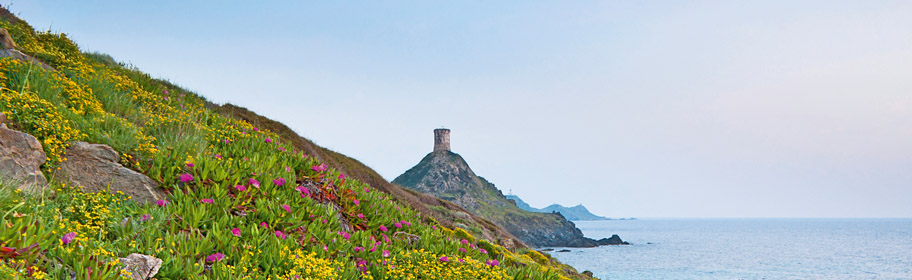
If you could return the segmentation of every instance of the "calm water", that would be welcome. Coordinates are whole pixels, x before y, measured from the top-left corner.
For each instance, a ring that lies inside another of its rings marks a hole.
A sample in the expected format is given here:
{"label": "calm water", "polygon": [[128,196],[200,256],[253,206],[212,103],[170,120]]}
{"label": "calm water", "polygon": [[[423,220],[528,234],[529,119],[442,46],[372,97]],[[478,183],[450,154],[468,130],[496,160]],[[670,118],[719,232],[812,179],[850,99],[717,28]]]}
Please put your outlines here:
{"label": "calm water", "polygon": [[608,237],[615,232],[632,246],[608,246],[586,249],[568,248],[571,252],[550,252],[552,256],[583,271],[588,269],[601,279],[912,279],[912,219],[704,219],[642,220],[575,222],[586,236],[594,238]]}

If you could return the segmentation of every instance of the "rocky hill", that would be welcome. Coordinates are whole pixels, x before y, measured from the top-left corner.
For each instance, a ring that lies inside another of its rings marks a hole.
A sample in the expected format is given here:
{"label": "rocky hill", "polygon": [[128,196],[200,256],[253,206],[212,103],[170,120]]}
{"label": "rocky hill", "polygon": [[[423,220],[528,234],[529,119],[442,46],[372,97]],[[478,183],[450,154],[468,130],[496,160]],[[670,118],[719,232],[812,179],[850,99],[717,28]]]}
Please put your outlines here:
{"label": "rocky hill", "polygon": [[505,197],[510,200],[514,201],[519,208],[528,211],[533,212],[550,213],[555,212],[559,213],[569,220],[573,221],[598,220],[609,220],[609,218],[596,215],[590,212],[586,207],[581,204],[573,207],[566,207],[559,204],[553,204],[541,209],[537,208],[531,206],[515,195],[506,195]]}
{"label": "rocky hill", "polygon": [[558,213],[538,213],[522,210],[509,200],[491,183],[474,173],[461,156],[448,150],[449,149],[437,149],[427,155],[415,166],[393,180],[393,183],[450,201],[477,215],[485,218],[504,228],[530,246],[542,247],[549,246],[576,247],[591,247],[600,245],[599,241],[585,237],[576,226]]}

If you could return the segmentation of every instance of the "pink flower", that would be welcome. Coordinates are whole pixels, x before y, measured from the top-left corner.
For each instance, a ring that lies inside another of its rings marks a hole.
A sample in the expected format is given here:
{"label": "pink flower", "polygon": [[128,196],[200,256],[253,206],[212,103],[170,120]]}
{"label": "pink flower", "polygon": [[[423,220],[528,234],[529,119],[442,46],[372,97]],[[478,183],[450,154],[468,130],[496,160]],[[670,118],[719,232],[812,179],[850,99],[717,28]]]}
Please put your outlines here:
{"label": "pink flower", "polygon": [[222,156],[218,154],[217,155],[216,153],[215,158],[220,159],[222,159]]}
{"label": "pink flower", "polygon": [[445,256],[442,256],[438,259],[442,262],[447,262],[448,260],[449,259]]}
{"label": "pink flower", "polygon": [[364,248],[362,247],[354,247],[354,251],[356,252],[360,252],[364,250]]}
{"label": "pink flower", "polygon": [[382,253],[382,257],[389,257],[390,253],[388,250],[383,250]]}
{"label": "pink flower", "polygon": [[225,255],[221,253],[215,253],[206,257],[206,262],[211,263],[217,262],[223,259],[224,259]]}
{"label": "pink flower", "polygon": [[158,206],[165,206],[169,204],[170,202],[166,200],[157,200],[156,203]]}
{"label": "pink flower", "polygon": [[373,252],[376,251],[376,246],[373,246],[369,251],[369,252]]}
{"label": "pink flower", "polygon": [[405,220],[399,222],[402,223],[402,224],[407,226],[411,226],[411,223],[407,221],[403,221]]}
{"label": "pink flower", "polygon": [[164,100],[167,101],[168,99],[167,95],[166,97],[165,95]]}
{"label": "pink flower", "polygon": [[233,228],[232,230],[231,228],[231,233],[236,236],[239,237],[241,237],[241,230],[238,228]]}
{"label": "pink flower", "polygon": [[245,186],[241,185],[236,185],[235,188],[239,191],[245,191],[248,189]]}
{"label": "pink flower", "polygon": [[304,186],[299,186],[295,188],[298,191],[302,193],[302,198],[304,194],[310,195],[308,188]]}
{"label": "pink flower", "polygon": [[201,202],[204,203],[209,204],[213,204],[214,202],[214,200],[210,199],[201,199]]}
{"label": "pink flower", "polygon": [[358,199],[353,199],[353,202],[356,206],[360,204],[358,203],[360,203]]}
{"label": "pink flower", "polygon": [[258,132],[260,130],[258,128],[254,127],[253,130]]}
{"label": "pink flower", "polygon": [[494,259],[492,259],[487,261],[486,260],[486,264],[493,267],[493,266],[497,266],[499,265],[499,261]]}
{"label": "pink flower", "polygon": [[287,172],[291,172],[291,168],[287,166],[285,166],[286,173]]}
{"label": "pink flower", "polygon": [[282,208],[288,212],[289,213],[291,213],[291,210],[289,205],[282,205]]}
{"label": "pink flower", "polygon": [[275,233],[276,236],[282,239],[285,239],[286,237],[286,236],[282,231],[276,230]]}
{"label": "pink flower", "polygon": [[488,254],[488,252],[484,249],[479,249],[479,251],[483,254]]}
{"label": "pink flower", "polygon": [[249,180],[248,178],[248,183],[252,186],[256,188],[259,188],[260,184],[260,182],[255,179],[251,178]]}
{"label": "pink flower", "polygon": [[468,240],[464,239],[462,239],[461,242],[463,244],[468,244]]}
{"label": "pink flower", "polygon": [[387,232],[388,230],[384,225],[380,225],[379,228],[382,232]]}
{"label": "pink flower", "polygon": [[196,166],[192,163],[188,163],[190,162],[186,163],[186,165],[188,168],[192,168]]}
{"label": "pink flower", "polygon": [[395,225],[394,226],[397,228],[402,228],[402,227],[401,223],[397,222],[393,224]]}
{"label": "pink flower", "polygon": [[365,219],[365,217],[362,213],[358,213],[357,216],[359,219]]}
{"label": "pink flower", "polygon": [[151,217],[147,214],[144,214],[141,218],[141,221],[146,221]]}
{"label": "pink flower", "polygon": [[364,192],[367,193],[371,192],[370,191],[370,189],[368,188],[364,188]]}
{"label": "pink flower", "polygon": [[338,178],[344,180],[345,179],[345,175],[344,174],[340,174]]}
{"label": "pink flower", "polygon": [[265,141],[266,143],[270,143],[273,141],[269,138],[266,138]]}
{"label": "pink flower", "polygon": [[163,94],[168,95],[169,93],[169,91],[167,90],[163,90]]}
{"label": "pink flower", "polygon": [[181,175],[180,176],[180,181],[184,183],[185,183],[189,182],[193,180],[193,176],[190,174],[186,173]]}
{"label": "pink flower", "polygon": [[265,228],[268,228],[269,227],[268,223],[264,222],[261,222],[260,225],[261,226]]}
{"label": "pink flower", "polygon": [[326,171],[327,168],[325,164],[323,163],[319,164],[321,165],[316,165],[312,167],[312,169],[313,171],[322,172]]}
{"label": "pink flower", "polygon": [[70,243],[75,239],[76,235],[76,233],[74,232],[70,232],[65,234],[61,237],[61,241],[63,245],[69,244]]}
{"label": "pink flower", "polygon": [[458,251],[462,253],[466,253],[468,251],[464,248],[459,248]]}
{"label": "pink flower", "polygon": [[286,181],[285,180],[284,178],[280,178],[278,179],[274,179],[273,181],[274,185],[279,186],[280,186],[284,185]]}
{"label": "pink flower", "polygon": [[342,237],[346,240],[350,239],[351,235],[350,234],[346,232],[342,232]]}

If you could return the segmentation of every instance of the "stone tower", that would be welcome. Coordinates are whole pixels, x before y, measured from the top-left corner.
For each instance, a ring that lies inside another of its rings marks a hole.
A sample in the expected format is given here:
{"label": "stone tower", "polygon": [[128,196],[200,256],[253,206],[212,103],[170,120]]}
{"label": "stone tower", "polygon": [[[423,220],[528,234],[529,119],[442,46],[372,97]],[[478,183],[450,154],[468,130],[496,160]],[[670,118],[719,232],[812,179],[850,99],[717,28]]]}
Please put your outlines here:
{"label": "stone tower", "polygon": [[450,130],[444,128],[434,129],[434,151],[450,151]]}

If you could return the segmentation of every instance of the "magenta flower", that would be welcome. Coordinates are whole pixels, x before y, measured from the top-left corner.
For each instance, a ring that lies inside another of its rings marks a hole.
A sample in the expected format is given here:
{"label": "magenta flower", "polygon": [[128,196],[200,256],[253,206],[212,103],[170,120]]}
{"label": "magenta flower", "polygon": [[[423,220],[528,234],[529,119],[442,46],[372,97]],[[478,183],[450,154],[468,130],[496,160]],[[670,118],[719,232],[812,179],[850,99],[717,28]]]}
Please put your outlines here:
{"label": "magenta flower", "polygon": [[275,233],[276,237],[278,237],[285,240],[286,236],[282,231],[276,230]]}
{"label": "magenta flower", "polygon": [[289,205],[282,205],[282,208],[288,212],[289,213],[291,213],[291,210]]}
{"label": "magenta flower", "polygon": [[184,183],[185,183],[189,182],[193,180],[193,176],[190,174],[186,173],[181,175],[180,176],[180,181]]}
{"label": "magenta flower", "polygon": [[368,188],[364,188],[364,192],[367,193],[371,192],[370,191],[370,189]]}
{"label": "magenta flower", "polygon": [[365,219],[365,217],[362,213],[358,213],[357,216],[359,219]]}
{"label": "magenta flower", "polygon": [[291,168],[287,166],[285,166],[286,173],[287,172],[291,172]]}
{"label": "magenta flower", "polygon": [[167,95],[166,97],[165,95],[164,100],[167,101],[168,99]]}
{"label": "magenta flower", "polygon": [[492,259],[487,261],[486,260],[486,264],[493,267],[493,266],[497,266],[499,265],[499,261],[494,259]]}
{"label": "magenta flower", "polygon": [[143,222],[148,220],[151,217],[147,214],[145,214],[141,217],[141,221],[143,221]]}
{"label": "magenta flower", "polygon": [[215,253],[206,257],[205,261],[209,263],[212,263],[217,262],[223,259],[224,259],[225,255],[221,253]]}
{"label": "magenta flower", "polygon": [[393,224],[395,225],[394,226],[397,228],[402,228],[402,227],[401,223],[397,222]]}
{"label": "magenta flower", "polygon": [[466,253],[468,251],[464,248],[459,248],[458,251],[462,253]]}
{"label": "magenta flower", "polygon": [[358,203],[360,203],[358,199],[353,199],[353,202],[356,206],[360,204]]}
{"label": "magenta flower", "polygon": [[248,178],[248,183],[252,186],[256,188],[259,188],[260,184],[260,182],[255,179],[251,178],[249,180]]}
{"label": "magenta flower", "polygon": [[384,225],[380,225],[379,228],[382,232],[387,232],[388,230]]}
{"label": "magenta flower", "polygon": [[61,241],[63,245],[65,245],[71,243],[76,237],[76,233],[74,232],[70,232],[65,234],[61,237]]}
{"label": "magenta flower", "polygon": [[376,246],[373,246],[369,251],[369,252],[373,252],[376,251]]}
{"label": "magenta flower", "polygon": [[196,166],[192,163],[188,162],[187,164],[186,162],[186,165],[188,168],[192,168]]}
{"label": "magenta flower", "polygon": [[217,155],[216,153],[215,158],[220,159],[222,159],[222,156],[218,154]]}
{"label": "magenta flower", "polygon": [[156,203],[159,206],[167,206],[170,202],[166,200],[157,200]]}
{"label": "magenta flower", "polygon": [[322,172],[326,171],[327,168],[325,164],[323,163],[319,164],[321,165],[316,165],[312,167],[312,169],[313,171]]}
{"label": "magenta flower", "polygon": [[284,178],[280,178],[278,179],[274,179],[273,181],[274,185],[279,186],[281,186],[285,184],[286,180]]}
{"label": "magenta flower", "polygon": [[261,226],[265,228],[268,228],[269,227],[268,223],[264,222],[261,222],[260,225]]}
{"label": "magenta flower", "polygon": [[308,189],[304,186],[299,186],[295,188],[298,191],[302,193],[302,198],[304,194],[310,195],[308,194],[310,194]]}
{"label": "magenta flower", "polygon": [[273,141],[269,138],[266,138],[265,141],[266,143],[270,143]]}
{"label": "magenta flower", "polygon": [[407,221],[403,220],[404,221],[400,221],[400,223],[407,226],[411,226],[411,223]]}
{"label": "magenta flower", "polygon": [[488,254],[488,252],[484,249],[479,249],[479,251],[483,254]]}
{"label": "magenta flower", "polygon": [[258,128],[254,127],[253,130],[258,132],[260,130]]}
{"label": "magenta flower", "polygon": [[240,185],[236,185],[235,188],[239,191],[245,191],[247,190],[246,186]]}
{"label": "magenta flower", "polygon": [[168,95],[169,93],[169,91],[167,90],[163,90],[163,94]]}
{"label": "magenta flower", "polygon": [[345,179],[345,175],[344,174],[340,174],[338,178],[344,180]]}
{"label": "magenta flower", "polygon": [[351,236],[348,232],[342,232],[342,236],[345,240],[349,240]]}
{"label": "magenta flower", "polygon": [[233,228],[232,230],[231,228],[231,233],[236,236],[239,237],[241,237],[241,230],[238,228]]}
{"label": "magenta flower", "polygon": [[390,253],[388,250],[383,250],[382,253],[382,257],[389,257]]}
{"label": "magenta flower", "polygon": [[463,244],[468,244],[468,240],[464,239],[462,239],[461,242]]}
{"label": "magenta flower", "polygon": [[449,259],[445,256],[442,256],[438,259],[443,262],[447,262],[448,260]]}
{"label": "magenta flower", "polygon": [[214,200],[210,199],[201,199],[200,201],[203,203],[209,204],[213,204],[214,202]]}
{"label": "magenta flower", "polygon": [[364,250],[364,248],[362,247],[354,247],[354,251],[356,252],[360,252]]}

